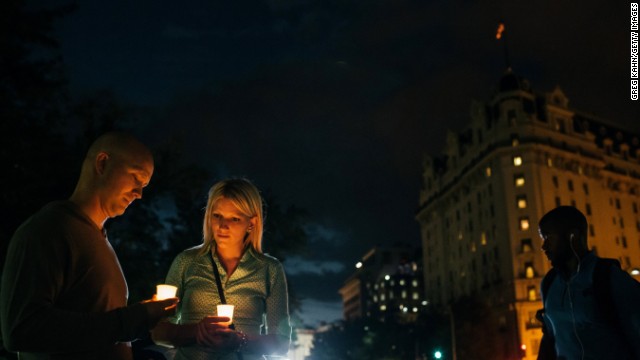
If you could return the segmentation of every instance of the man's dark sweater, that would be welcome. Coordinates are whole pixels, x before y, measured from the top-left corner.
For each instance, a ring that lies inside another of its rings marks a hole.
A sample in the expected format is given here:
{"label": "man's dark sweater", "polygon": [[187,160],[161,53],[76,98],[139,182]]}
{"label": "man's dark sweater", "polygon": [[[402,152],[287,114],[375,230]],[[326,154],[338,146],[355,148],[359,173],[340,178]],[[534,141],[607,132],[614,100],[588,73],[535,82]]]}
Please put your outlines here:
{"label": "man's dark sweater", "polygon": [[59,201],[48,204],[21,225],[12,238],[3,272],[0,293],[0,317],[3,343],[8,350],[19,351],[20,359],[132,359],[129,341],[148,330],[146,310],[140,304],[127,307],[128,292],[126,283],[116,255],[103,232],[76,206],[71,201]]}

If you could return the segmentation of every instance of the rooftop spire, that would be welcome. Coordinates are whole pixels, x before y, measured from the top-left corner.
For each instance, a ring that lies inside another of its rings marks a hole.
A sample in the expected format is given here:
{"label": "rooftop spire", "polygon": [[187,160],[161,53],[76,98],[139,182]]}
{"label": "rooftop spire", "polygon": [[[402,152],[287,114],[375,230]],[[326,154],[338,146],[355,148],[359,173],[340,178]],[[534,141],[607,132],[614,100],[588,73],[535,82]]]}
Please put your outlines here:
{"label": "rooftop spire", "polygon": [[504,57],[506,70],[509,72],[511,71],[511,66],[509,57],[507,40],[505,30],[505,26],[503,21],[500,21],[498,25],[497,31],[496,34],[496,40],[500,41],[501,40],[502,40],[504,52]]}

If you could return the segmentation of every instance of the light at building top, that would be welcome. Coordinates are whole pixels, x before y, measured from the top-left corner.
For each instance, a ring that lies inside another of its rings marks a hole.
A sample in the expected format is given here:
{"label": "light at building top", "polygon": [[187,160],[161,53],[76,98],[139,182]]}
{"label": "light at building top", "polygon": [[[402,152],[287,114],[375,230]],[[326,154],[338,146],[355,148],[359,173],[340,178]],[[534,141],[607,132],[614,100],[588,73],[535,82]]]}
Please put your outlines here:
{"label": "light at building top", "polygon": [[630,274],[634,276],[640,275],[640,269],[636,268],[635,268],[630,271]]}
{"label": "light at building top", "polygon": [[363,266],[362,262],[357,262],[355,266],[355,267],[359,269],[360,268]]}

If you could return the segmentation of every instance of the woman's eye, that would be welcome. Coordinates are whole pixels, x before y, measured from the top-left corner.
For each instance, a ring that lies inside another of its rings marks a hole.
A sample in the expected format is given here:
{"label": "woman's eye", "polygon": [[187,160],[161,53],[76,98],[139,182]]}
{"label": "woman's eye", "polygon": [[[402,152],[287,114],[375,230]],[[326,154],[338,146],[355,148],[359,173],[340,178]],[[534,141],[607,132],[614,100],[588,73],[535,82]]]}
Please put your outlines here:
{"label": "woman's eye", "polygon": [[219,214],[213,214],[213,218],[216,219],[220,219],[221,217],[221,215]]}
{"label": "woman's eye", "polygon": [[235,222],[239,222],[240,220],[240,218],[234,218],[236,217],[232,218],[232,221]]}

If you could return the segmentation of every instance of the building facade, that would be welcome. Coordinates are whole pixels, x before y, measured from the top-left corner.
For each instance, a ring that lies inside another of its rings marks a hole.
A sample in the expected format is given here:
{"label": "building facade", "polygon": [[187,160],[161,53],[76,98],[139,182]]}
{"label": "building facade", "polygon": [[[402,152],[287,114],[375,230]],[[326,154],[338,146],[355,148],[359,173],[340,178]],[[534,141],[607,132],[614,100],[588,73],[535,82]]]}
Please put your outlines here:
{"label": "building facade", "polygon": [[356,265],[356,270],[345,282],[339,291],[343,301],[343,320],[350,321],[365,317],[385,321],[410,322],[415,320],[420,312],[424,310],[427,304],[424,297],[423,272],[420,264],[422,259],[420,249],[406,245],[407,246],[381,247],[375,247],[368,251]]}
{"label": "building facade", "polygon": [[491,100],[487,102],[472,101],[470,112],[471,123],[460,133],[449,133],[443,156],[425,158],[419,209],[416,216],[421,228],[425,289],[427,300],[435,304],[448,305],[468,295],[481,298],[494,309],[503,333],[507,359],[535,359],[542,334],[534,313],[542,306],[540,299],[540,282],[550,265],[540,248],[542,243],[537,234],[538,219],[546,212],[559,205],[573,205],[585,214],[589,223],[589,245],[599,256],[619,259],[624,269],[638,277],[640,264],[640,137],[606,121],[570,108],[568,99],[559,88],[544,94],[534,93],[527,81],[509,70],[502,77]]}

